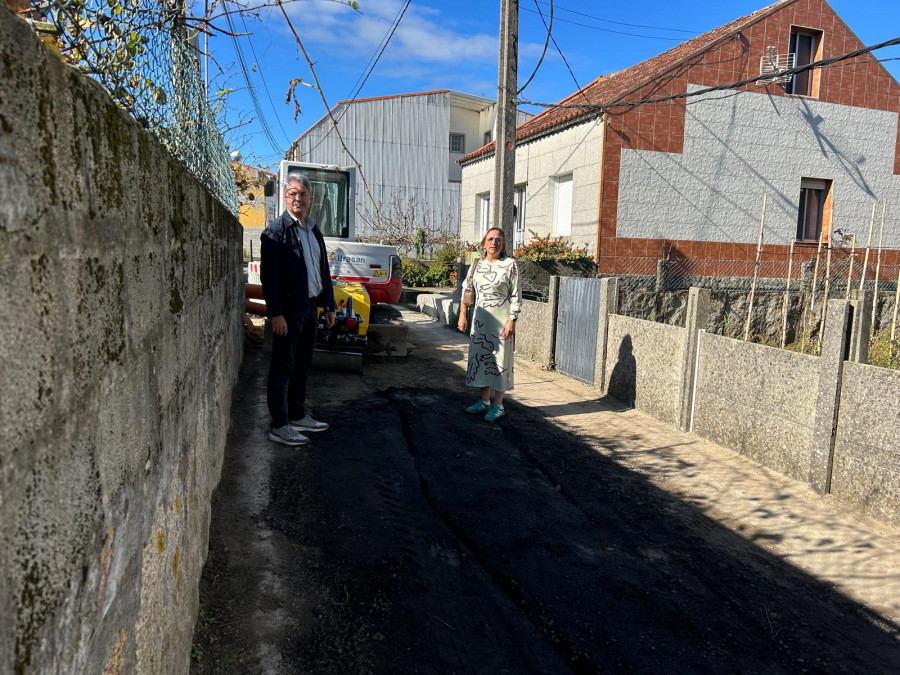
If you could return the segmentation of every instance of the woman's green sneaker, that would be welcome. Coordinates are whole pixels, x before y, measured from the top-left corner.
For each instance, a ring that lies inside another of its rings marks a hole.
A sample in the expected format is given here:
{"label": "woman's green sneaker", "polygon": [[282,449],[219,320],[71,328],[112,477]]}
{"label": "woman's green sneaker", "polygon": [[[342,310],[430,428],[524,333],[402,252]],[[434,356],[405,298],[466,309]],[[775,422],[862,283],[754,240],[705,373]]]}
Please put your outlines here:
{"label": "woman's green sneaker", "polygon": [[482,400],[479,400],[478,402],[466,408],[467,413],[477,414],[484,413],[490,410],[491,406],[489,403]]}
{"label": "woman's green sneaker", "polygon": [[484,419],[489,422],[493,422],[499,419],[505,415],[505,411],[503,406],[499,405],[493,404],[488,411]]}

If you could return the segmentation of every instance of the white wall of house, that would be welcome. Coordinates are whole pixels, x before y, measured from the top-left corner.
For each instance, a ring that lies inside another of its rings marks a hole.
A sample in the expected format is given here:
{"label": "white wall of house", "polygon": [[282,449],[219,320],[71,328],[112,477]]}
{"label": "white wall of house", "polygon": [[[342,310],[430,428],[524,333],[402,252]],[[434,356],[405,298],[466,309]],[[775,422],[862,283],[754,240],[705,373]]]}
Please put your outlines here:
{"label": "white wall of house", "polygon": [[893,174],[899,116],[894,113],[821,102],[816,100],[748,93],[723,98],[721,93],[688,99],[683,150],[680,154],[624,149],[621,159],[617,228],[617,236],[750,243],[757,241],[763,194],[768,193],[765,227],[765,243],[787,245],[796,232],[801,177],[833,180],[833,227],[857,235],[858,243],[865,244],[874,200],[878,201],[876,232],[880,219],[882,198],[889,200],[884,244],[891,247],[900,247],[900,177]]}
{"label": "white wall of house", "polygon": [[462,134],[464,138],[464,144],[461,152],[448,152],[448,180],[455,182],[461,182],[461,168],[457,161],[466,154],[483,145],[480,121],[480,112],[467,109],[453,104],[452,99],[449,111],[449,134]]}
{"label": "white wall of house", "polygon": [[[587,245],[590,252],[594,250],[596,235],[602,126],[599,119],[583,123],[546,137],[517,146],[515,184],[526,186],[526,237],[530,238],[527,231],[532,229],[539,235],[556,234],[554,216],[558,211],[556,201],[558,177],[572,175],[572,190],[570,234],[566,238],[579,247]],[[463,166],[461,196],[461,235],[464,240],[472,242],[481,240],[478,210],[480,195],[493,192],[494,156],[490,156]]]}

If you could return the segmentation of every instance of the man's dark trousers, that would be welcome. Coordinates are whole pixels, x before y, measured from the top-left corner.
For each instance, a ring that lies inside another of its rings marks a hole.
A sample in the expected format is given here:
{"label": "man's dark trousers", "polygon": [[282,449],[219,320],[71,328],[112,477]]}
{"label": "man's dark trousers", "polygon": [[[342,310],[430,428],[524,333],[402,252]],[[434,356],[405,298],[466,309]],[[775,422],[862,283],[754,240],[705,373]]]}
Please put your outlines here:
{"label": "man's dark trousers", "polygon": [[[272,428],[281,428],[292,420],[302,419],[306,414],[305,405],[308,376],[315,344],[316,330],[316,309],[312,306],[300,320],[290,322],[287,336],[273,335],[272,355],[268,380],[267,395],[268,406],[272,419]],[[299,331],[294,327],[300,323]]]}

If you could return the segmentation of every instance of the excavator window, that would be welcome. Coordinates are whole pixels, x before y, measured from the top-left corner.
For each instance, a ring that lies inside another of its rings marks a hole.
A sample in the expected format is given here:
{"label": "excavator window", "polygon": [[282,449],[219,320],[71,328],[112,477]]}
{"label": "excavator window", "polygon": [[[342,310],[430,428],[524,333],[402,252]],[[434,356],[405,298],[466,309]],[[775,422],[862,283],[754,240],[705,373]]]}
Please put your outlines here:
{"label": "excavator window", "polygon": [[303,167],[291,167],[291,171],[296,170],[302,172],[309,178],[313,188],[313,199],[309,215],[316,221],[324,237],[349,238],[349,176],[346,172],[334,170],[327,170]]}

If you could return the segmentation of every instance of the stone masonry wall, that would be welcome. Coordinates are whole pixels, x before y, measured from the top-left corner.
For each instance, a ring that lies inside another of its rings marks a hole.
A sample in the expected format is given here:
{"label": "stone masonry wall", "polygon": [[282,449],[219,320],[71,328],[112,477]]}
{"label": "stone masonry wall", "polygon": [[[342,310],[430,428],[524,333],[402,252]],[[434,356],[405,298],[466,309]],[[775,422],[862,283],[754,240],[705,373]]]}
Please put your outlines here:
{"label": "stone masonry wall", "polygon": [[797,480],[805,481],[807,477],[819,374],[819,361],[817,357],[745,342],[717,335],[705,334],[701,336],[695,405],[695,433],[733,449],[750,458]]}
{"label": "stone masonry wall", "polygon": [[147,133],[114,105],[99,86],[62,64],[5,5],[0,6],[0,306],[6,309],[0,335],[0,673],[186,673],[198,606],[197,585],[206,554],[211,493],[218,480],[228,426],[231,393],[241,358],[241,229],[236,219]]}
{"label": "stone masonry wall", "polygon": [[610,315],[609,320],[605,382],[607,386],[607,394],[630,406],[634,407],[670,424],[677,424],[679,384],[679,370],[684,340],[684,328],[655,323],[618,315]]}
{"label": "stone masonry wall", "polygon": [[550,368],[553,362],[552,339],[556,328],[551,303],[524,300],[522,311],[517,322],[516,335],[516,356],[530,360],[545,368]]}
{"label": "stone masonry wall", "polygon": [[900,442],[900,411],[895,404],[900,398],[900,372],[856,363],[844,362],[838,420],[834,445],[834,464],[831,492],[835,497],[853,505],[871,515],[896,526],[900,525]]}

